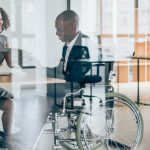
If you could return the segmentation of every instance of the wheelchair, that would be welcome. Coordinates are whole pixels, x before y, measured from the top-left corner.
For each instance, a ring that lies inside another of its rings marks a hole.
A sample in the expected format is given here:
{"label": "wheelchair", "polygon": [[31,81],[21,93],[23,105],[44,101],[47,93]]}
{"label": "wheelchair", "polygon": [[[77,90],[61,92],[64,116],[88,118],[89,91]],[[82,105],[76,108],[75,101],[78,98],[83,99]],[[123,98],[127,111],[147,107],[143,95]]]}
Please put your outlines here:
{"label": "wheelchair", "polygon": [[[84,90],[83,86],[78,92],[69,93],[64,97],[63,102],[63,107],[61,111],[56,113],[50,113],[47,121],[43,127],[39,136],[36,141],[35,146],[34,144],[33,150],[38,150],[38,143],[41,136],[47,124],[52,124],[52,128],[51,132],[54,136],[54,143],[53,150],[59,150],[63,149],[72,150],[128,150],[136,150],[140,144],[142,140],[143,136],[144,125],[142,116],[136,104],[128,97],[122,94],[113,91],[111,86],[107,86],[108,90],[106,91],[104,101],[101,97],[89,95],[90,100],[87,100],[87,95],[84,95]],[[82,103],[80,107],[70,109],[66,108],[66,103],[71,96],[74,99],[78,94],[82,95],[81,101],[88,101],[86,104]],[[93,82],[93,79],[87,80],[87,76],[85,81]],[[71,77],[71,80],[75,80],[75,78]],[[83,73],[87,72],[88,69]],[[75,74],[75,72],[72,73]]]}

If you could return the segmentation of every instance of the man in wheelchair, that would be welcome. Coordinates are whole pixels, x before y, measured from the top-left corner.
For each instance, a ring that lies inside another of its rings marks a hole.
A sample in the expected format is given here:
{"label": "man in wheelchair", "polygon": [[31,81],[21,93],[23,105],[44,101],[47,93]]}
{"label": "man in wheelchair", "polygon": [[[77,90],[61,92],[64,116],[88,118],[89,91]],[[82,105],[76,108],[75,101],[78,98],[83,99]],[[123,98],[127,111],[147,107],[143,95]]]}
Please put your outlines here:
{"label": "man in wheelchair", "polygon": [[[79,17],[77,13],[71,10],[66,10],[57,16],[55,23],[56,30],[56,34],[59,38],[64,44],[62,52],[62,57],[60,62],[57,68],[56,69],[56,73],[61,72],[63,75],[63,77],[67,82],[64,88],[64,92],[62,96],[62,97],[69,92],[71,88],[71,92],[79,90],[87,81],[91,82],[88,76],[85,77],[85,74],[91,69],[91,65],[89,62],[81,61],[79,60],[89,60],[94,59],[98,60],[98,49],[96,49],[96,46],[93,47],[94,44],[92,43],[90,38],[86,35],[83,34],[79,29]],[[56,91],[62,90],[59,85],[59,89]],[[101,78],[97,79],[94,80],[101,80]]]}

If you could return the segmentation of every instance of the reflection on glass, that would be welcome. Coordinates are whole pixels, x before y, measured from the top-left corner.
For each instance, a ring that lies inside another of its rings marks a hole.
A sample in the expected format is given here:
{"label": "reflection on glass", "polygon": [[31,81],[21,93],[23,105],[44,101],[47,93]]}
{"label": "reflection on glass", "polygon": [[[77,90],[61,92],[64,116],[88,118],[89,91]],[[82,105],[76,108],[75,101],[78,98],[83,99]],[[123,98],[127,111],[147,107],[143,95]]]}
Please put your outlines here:
{"label": "reflection on glass", "polygon": [[34,14],[34,2],[36,1],[32,0],[24,0],[20,1],[22,2],[22,32],[26,34],[33,34],[34,32],[34,17],[35,19]]}
{"label": "reflection on glass", "polygon": [[10,44],[11,42],[11,48],[16,48],[17,50],[18,46],[18,39],[16,38],[11,38]]}
{"label": "reflection on glass", "polygon": [[141,0],[139,2],[139,4],[138,13],[139,11],[138,15],[139,21],[138,19],[139,23],[138,21],[139,25],[139,33],[141,34],[145,34],[150,33],[149,26],[150,28],[150,19],[149,21],[150,13],[150,8],[149,10],[150,6],[150,1],[148,0],[143,0],[141,1]]}
{"label": "reflection on glass", "polygon": [[[97,7],[96,7],[97,5],[96,0],[82,0],[81,3],[81,30],[85,33],[89,35],[94,35],[96,32],[96,11]],[[89,10],[93,10],[94,11],[89,11]],[[92,23],[89,23],[90,22]]]}
{"label": "reflection on glass", "polygon": [[11,54],[12,64],[13,66],[17,66],[18,64],[18,50],[17,52],[18,46],[18,39],[16,38],[11,38],[10,42],[11,44]]}
{"label": "reflection on glass", "polygon": [[10,10],[11,14],[10,12],[10,18],[11,26],[10,27],[11,31],[16,31],[16,5],[15,0],[10,0]]}
{"label": "reflection on glass", "polygon": [[23,38],[23,42],[22,49],[31,53],[33,53],[35,48],[35,39],[33,38]]}
{"label": "reflection on glass", "polygon": [[23,65],[26,66],[30,66],[34,65],[34,62],[33,53],[35,49],[35,39],[33,38],[24,38],[23,40],[23,44],[22,48],[23,52]]}

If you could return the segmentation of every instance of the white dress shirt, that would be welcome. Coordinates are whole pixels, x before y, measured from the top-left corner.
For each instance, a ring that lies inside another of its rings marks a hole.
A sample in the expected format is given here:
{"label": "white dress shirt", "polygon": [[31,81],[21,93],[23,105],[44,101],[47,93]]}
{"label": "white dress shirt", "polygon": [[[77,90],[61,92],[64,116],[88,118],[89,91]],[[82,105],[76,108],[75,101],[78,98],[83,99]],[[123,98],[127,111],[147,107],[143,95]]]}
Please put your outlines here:
{"label": "white dress shirt", "polygon": [[75,42],[79,35],[79,33],[78,33],[73,40],[69,43],[67,43],[67,49],[64,62],[64,70],[65,72],[67,68],[67,64],[70,53],[72,48],[75,43]]}

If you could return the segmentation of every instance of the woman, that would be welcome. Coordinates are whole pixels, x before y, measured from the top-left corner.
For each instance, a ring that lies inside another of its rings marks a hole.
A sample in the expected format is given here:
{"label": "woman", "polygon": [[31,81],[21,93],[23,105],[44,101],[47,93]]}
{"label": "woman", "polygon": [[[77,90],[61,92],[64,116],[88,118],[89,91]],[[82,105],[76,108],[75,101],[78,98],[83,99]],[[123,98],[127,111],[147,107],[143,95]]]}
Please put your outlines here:
{"label": "woman", "polygon": [[[3,112],[2,117],[2,123],[4,132],[0,131],[0,137],[1,137],[5,138],[11,134],[13,121],[14,107],[15,104],[13,99],[13,95],[4,89],[0,87],[0,110],[4,111]],[[10,25],[9,21],[8,16],[4,10],[0,6],[0,66],[3,62],[5,58],[6,61],[8,66],[11,67],[12,67],[11,62],[11,56],[10,52],[5,52],[6,49],[4,48],[8,48],[8,46],[7,37],[1,34],[4,31],[2,30],[6,30]]]}
{"label": "woman", "polygon": [[6,48],[9,48],[7,38],[5,35],[2,35],[3,30],[7,30],[7,29],[10,25],[9,19],[7,14],[4,10],[4,9],[0,7],[0,64],[1,66],[4,60],[5,59],[8,66],[8,67],[12,68],[11,57],[11,53],[7,51],[10,50]]}

